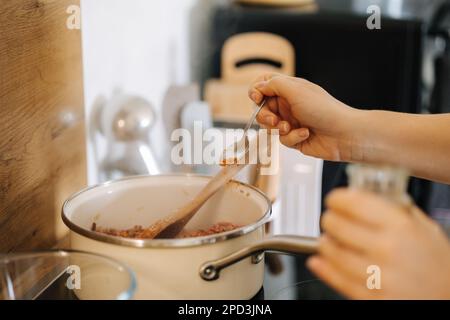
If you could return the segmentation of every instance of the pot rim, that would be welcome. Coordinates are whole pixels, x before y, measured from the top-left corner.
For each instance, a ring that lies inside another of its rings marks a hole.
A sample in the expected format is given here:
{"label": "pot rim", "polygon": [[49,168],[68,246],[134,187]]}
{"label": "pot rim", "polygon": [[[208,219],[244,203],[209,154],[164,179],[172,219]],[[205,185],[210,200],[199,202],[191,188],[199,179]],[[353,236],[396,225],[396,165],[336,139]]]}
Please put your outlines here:
{"label": "pot rim", "polygon": [[211,176],[195,174],[184,174],[169,174],[143,175],[131,176],[113,180],[87,187],[71,195],[64,203],[61,210],[61,216],[64,223],[71,231],[91,239],[112,244],[130,247],[141,248],[174,248],[198,246],[220,242],[239,237],[254,231],[266,223],[270,218],[272,211],[272,206],[271,202],[265,194],[257,188],[249,184],[234,180],[229,181],[251,189],[263,197],[267,204],[267,209],[259,220],[251,224],[229,231],[208,236],[197,237],[177,239],[135,239],[109,235],[93,231],[82,227],[74,223],[66,215],[67,208],[72,200],[81,195],[94,189],[125,181],[141,179],[146,179],[154,177],[181,177],[211,179]]}

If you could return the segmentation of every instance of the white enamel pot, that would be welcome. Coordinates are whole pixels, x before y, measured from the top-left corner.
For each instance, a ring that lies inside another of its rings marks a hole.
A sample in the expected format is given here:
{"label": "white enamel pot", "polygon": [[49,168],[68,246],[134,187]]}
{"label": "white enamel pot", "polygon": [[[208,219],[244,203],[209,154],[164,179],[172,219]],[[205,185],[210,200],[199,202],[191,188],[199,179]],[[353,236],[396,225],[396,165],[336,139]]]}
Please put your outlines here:
{"label": "white enamel pot", "polygon": [[71,248],[78,250],[82,250],[110,256],[128,265],[136,273],[137,283],[136,299],[250,299],[262,288],[264,269],[264,251],[271,250],[293,253],[310,253],[315,251],[317,244],[315,239],[291,236],[264,237],[264,224],[269,220],[271,212],[270,202],[266,196],[254,187],[234,181],[230,183],[210,199],[189,223],[186,228],[191,230],[205,229],[218,222],[230,222],[243,226],[235,230],[214,235],[194,238],[153,240],[149,239],[130,239],[106,235],[91,231],[91,226],[95,222],[97,226],[119,229],[126,229],[138,225],[147,226],[167,215],[191,199],[208,181],[210,177],[186,175],[167,175],[163,176],[137,176],[109,182],[83,190],[70,197],[63,205],[62,218],[64,222],[70,229]]}

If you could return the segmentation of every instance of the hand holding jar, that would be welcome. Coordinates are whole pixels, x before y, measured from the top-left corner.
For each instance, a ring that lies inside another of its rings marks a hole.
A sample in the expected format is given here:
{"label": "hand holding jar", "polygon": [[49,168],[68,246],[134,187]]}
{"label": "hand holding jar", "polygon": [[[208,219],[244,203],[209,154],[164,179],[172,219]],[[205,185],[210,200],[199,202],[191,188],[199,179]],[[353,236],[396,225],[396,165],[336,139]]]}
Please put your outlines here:
{"label": "hand holding jar", "polygon": [[[441,228],[416,207],[406,210],[391,201],[370,192],[353,189],[340,189],[331,193],[327,199],[327,211],[322,220],[324,234],[320,239],[319,254],[310,258],[307,266],[329,285],[350,298],[357,299],[450,299],[450,242]],[[380,288],[370,288],[367,282],[371,274],[370,266],[376,266],[379,272]]]}

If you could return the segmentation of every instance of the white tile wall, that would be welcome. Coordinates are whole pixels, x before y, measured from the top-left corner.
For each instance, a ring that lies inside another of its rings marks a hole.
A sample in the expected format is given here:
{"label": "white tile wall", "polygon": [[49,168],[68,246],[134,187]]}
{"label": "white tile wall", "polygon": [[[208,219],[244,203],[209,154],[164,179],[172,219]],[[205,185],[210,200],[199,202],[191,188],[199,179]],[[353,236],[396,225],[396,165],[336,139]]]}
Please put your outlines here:
{"label": "white tile wall", "polygon": [[[169,85],[188,83],[190,78],[189,59],[189,34],[188,21],[191,9],[196,4],[196,0],[81,0],[85,98],[86,112],[88,116],[93,103],[97,96],[102,95],[109,97],[115,88],[121,88],[124,92],[141,96],[149,100],[159,111],[164,93]],[[91,143],[88,145],[88,180],[90,184],[97,183],[97,174],[93,160]],[[155,141],[162,135],[162,126],[159,120],[156,128]]]}

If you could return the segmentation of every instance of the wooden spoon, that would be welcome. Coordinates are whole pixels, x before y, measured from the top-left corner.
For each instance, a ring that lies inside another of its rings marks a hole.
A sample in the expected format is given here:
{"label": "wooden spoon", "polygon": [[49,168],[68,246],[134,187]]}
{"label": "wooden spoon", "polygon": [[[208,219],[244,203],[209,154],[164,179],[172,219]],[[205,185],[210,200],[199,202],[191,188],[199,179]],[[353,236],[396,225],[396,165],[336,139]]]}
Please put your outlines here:
{"label": "wooden spoon", "polygon": [[160,239],[175,238],[181,231],[184,227],[210,197],[214,195],[217,191],[227,183],[242,169],[247,165],[245,164],[231,164],[223,167],[218,174],[211,179],[208,183],[195,197],[192,201],[190,201],[185,205],[177,210],[167,218],[160,220],[153,224],[149,229],[152,234],[154,239]]}

